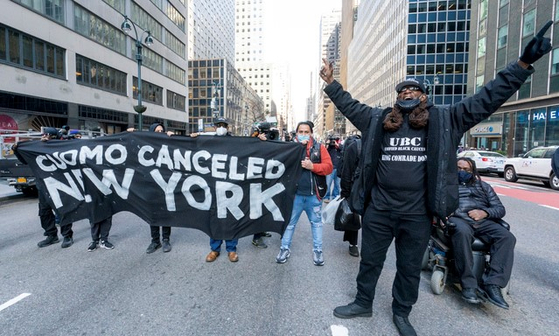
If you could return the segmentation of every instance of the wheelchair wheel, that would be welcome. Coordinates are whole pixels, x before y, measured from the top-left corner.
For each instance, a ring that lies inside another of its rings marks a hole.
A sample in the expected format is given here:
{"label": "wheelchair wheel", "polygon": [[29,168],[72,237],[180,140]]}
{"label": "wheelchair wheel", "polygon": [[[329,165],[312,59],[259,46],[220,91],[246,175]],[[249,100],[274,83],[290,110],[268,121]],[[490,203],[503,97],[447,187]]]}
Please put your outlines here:
{"label": "wheelchair wheel", "polygon": [[431,282],[431,288],[434,294],[439,295],[444,291],[445,284],[444,279],[444,272],[440,270],[436,270],[432,273]]}
{"label": "wheelchair wheel", "polygon": [[423,257],[421,267],[422,270],[427,270],[430,268],[428,267],[430,252],[430,247],[428,246],[425,251]]}

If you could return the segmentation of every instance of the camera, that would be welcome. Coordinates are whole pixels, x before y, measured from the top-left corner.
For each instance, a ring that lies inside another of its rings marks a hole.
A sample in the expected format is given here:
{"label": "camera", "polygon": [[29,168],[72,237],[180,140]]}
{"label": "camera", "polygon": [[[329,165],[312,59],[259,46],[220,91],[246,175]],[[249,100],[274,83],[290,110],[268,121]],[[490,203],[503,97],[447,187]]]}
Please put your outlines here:
{"label": "camera", "polygon": [[272,128],[270,123],[266,122],[263,122],[257,125],[256,131],[252,134],[257,134],[253,136],[257,136],[260,134],[265,134],[267,140],[278,140],[280,139],[279,130],[275,128]]}
{"label": "camera", "polygon": [[327,140],[327,145],[330,146],[336,146],[337,142],[339,139],[339,137],[329,136]]}

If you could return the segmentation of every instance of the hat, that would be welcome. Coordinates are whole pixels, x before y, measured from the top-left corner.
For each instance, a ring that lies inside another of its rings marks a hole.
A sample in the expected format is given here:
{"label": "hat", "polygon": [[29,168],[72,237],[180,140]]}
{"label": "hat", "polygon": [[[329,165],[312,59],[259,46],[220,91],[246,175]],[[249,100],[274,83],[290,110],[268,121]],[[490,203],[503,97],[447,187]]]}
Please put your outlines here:
{"label": "hat", "polygon": [[227,119],[223,117],[219,117],[214,120],[214,125],[216,126],[221,123],[223,123],[227,125],[229,125],[229,123]]}
{"label": "hat", "polygon": [[58,130],[56,128],[52,127],[41,127],[41,130],[42,134],[47,134],[53,136],[57,136],[58,134]]}
{"label": "hat", "polygon": [[417,78],[406,78],[403,82],[399,83],[395,88],[396,92],[399,92],[403,87],[410,86],[415,86],[419,87],[422,92],[425,93],[426,91],[424,84],[416,79]]}
{"label": "hat", "polygon": [[310,127],[311,134],[312,132],[313,134],[314,123],[311,121],[302,121],[297,124],[296,131],[298,131],[299,126],[302,125],[306,125]]}
{"label": "hat", "polygon": [[156,128],[159,126],[161,126],[163,128],[163,132],[165,132],[165,126],[160,122],[155,122],[150,125],[149,130],[151,132],[155,132]]}
{"label": "hat", "polygon": [[68,134],[71,135],[81,134],[81,132],[80,131],[76,129],[71,129],[73,130],[70,130]]}

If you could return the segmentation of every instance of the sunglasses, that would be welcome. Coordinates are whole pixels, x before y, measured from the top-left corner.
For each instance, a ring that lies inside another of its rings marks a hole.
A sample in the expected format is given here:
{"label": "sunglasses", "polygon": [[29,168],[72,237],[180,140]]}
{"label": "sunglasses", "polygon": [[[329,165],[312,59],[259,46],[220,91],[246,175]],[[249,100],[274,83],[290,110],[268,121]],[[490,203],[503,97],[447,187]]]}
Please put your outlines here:
{"label": "sunglasses", "polygon": [[400,93],[406,90],[415,91],[421,91],[421,88],[417,86],[405,86],[403,87],[397,92]]}

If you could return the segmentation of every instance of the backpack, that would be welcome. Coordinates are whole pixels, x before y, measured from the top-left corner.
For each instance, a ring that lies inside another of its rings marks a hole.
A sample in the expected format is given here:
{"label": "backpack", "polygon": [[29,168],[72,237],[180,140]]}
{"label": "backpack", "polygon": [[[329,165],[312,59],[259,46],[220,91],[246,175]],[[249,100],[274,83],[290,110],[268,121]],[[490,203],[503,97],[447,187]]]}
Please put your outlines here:
{"label": "backpack", "polygon": [[[353,136],[348,137],[345,141],[340,152],[340,157],[339,155],[337,170],[336,174],[338,178],[341,178],[341,174],[343,167],[344,162],[345,150],[350,144],[354,142],[358,139],[360,139],[360,136],[356,135],[351,135]],[[358,146],[358,153],[362,152],[361,151],[361,142],[359,142],[357,146]]]}

